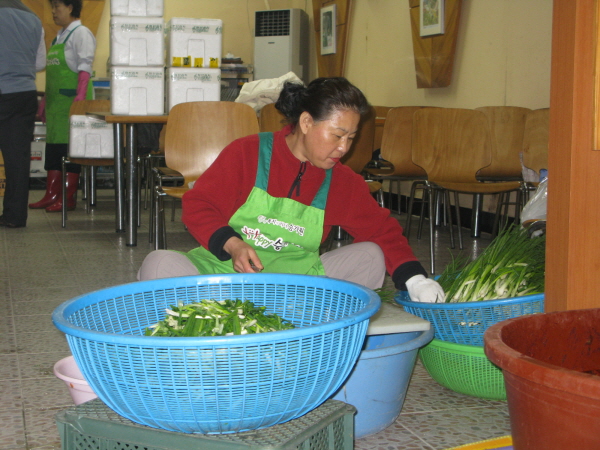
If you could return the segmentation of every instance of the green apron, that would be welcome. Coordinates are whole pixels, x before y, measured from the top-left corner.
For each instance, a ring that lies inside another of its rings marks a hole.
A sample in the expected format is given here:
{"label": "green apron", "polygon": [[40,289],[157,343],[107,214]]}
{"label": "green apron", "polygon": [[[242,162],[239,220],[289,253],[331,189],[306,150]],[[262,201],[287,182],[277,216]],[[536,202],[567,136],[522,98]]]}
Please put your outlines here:
{"label": "green apron", "polygon": [[[46,104],[45,108],[47,128],[46,129],[46,142],[52,144],[65,144],[69,142],[69,111],[76,95],[76,91],[78,83],[78,73],[74,72],[68,67],[65,56],[65,44],[73,32],[77,28],[76,26],[69,34],[63,43],[55,45],[56,37],[47,55],[46,76]],[[93,99],[92,83],[88,84],[86,99]]]}
{"label": "green apron", "polygon": [[[325,207],[331,178],[331,170],[327,170],[325,178],[311,205],[305,205],[289,198],[276,198],[267,193],[273,141],[273,133],[260,133],[259,158],[255,185],[246,201],[230,219],[229,225],[242,236],[243,240],[254,248],[264,267],[264,272],[277,273],[291,273],[315,275],[324,275],[324,269],[318,254],[323,232]],[[234,273],[232,260],[221,261],[203,247],[197,247],[186,254],[202,274]]]}

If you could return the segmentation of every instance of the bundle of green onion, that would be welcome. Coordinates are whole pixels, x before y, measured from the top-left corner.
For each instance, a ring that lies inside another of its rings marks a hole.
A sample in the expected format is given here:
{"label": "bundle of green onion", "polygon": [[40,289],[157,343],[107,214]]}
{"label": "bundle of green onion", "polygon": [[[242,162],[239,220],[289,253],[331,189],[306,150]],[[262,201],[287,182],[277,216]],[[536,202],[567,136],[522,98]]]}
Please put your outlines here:
{"label": "bundle of green onion", "polygon": [[530,238],[528,231],[520,227],[513,226],[498,235],[482,253],[479,257],[472,261],[456,259],[448,265],[438,280],[446,294],[446,302],[467,302],[517,297],[544,292],[545,262],[545,235]]}
{"label": "bundle of green onion", "polygon": [[238,299],[218,301],[214,300],[204,300],[198,303],[182,304],[166,309],[166,318],[156,324],[149,327],[144,331],[146,336],[188,337],[209,336],[223,336],[251,334],[290,329],[295,328],[292,323],[283,319],[276,314],[265,314],[265,306],[255,306],[251,301],[242,301]]}

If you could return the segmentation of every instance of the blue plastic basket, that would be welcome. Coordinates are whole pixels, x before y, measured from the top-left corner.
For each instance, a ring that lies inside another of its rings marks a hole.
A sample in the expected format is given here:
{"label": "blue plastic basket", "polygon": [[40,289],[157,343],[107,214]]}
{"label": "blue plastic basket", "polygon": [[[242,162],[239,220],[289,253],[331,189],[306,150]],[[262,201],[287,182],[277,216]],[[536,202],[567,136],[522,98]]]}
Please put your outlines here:
{"label": "blue plastic basket", "polygon": [[544,294],[540,294],[496,300],[452,303],[430,303],[414,302],[410,300],[406,291],[399,291],[395,298],[396,302],[404,307],[405,311],[429,321],[435,330],[435,338],[444,341],[467,345],[483,346],[483,335],[488,327],[498,322],[511,318],[528,314],[540,313],[544,311]]}
{"label": "blue plastic basket", "polygon": [[[317,407],[334,393],[347,377],[360,354],[369,319],[380,307],[380,299],[373,291],[353,283],[322,277],[270,274],[233,274],[227,275],[185,277],[139,282],[96,291],[65,302],[54,311],[52,319],[57,328],[66,333],[71,350],[84,376],[98,397],[117,413],[136,423],[172,431],[208,433],[229,433],[264,428],[296,418]],[[267,313],[275,313],[295,324],[297,329],[259,334],[222,337],[143,337],[145,327],[165,318],[165,308],[174,304],[196,302],[204,299],[244,299],[266,307]]]}

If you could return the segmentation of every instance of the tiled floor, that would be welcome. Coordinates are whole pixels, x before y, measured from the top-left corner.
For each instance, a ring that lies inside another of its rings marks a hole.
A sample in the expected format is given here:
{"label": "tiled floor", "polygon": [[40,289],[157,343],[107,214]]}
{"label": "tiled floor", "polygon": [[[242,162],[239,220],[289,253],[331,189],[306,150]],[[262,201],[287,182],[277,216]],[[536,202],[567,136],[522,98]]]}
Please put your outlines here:
{"label": "tiled floor", "polygon": [[[55,377],[52,370],[54,363],[70,353],[64,338],[51,322],[51,314],[55,307],[72,297],[105,287],[135,281],[136,271],[144,257],[153,248],[147,241],[147,211],[143,215],[144,224],[140,229],[137,247],[126,247],[124,234],[115,233],[113,190],[100,190],[98,206],[87,216],[81,203],[76,211],[70,213],[66,229],[61,228],[60,214],[49,214],[42,210],[31,210],[27,228],[19,229],[0,228],[0,306],[5,312],[0,315],[1,338],[0,343],[0,450],[60,449],[61,445],[54,419],[55,414],[72,404],[66,385]],[[382,432],[356,441],[355,448],[363,450],[419,449],[439,450],[476,441],[510,434],[506,403],[483,400],[459,394],[442,387],[432,380],[421,365],[417,364],[408,391],[402,414],[394,424]],[[168,224],[169,249],[186,250],[196,245],[178,220]],[[447,229],[439,229],[436,234],[440,270],[451,255],[446,249],[449,241]],[[414,232],[410,243],[426,268],[429,264],[427,238],[418,241]],[[466,239],[467,251],[478,251],[489,243],[489,235],[478,239]],[[43,191],[31,191],[30,200],[35,201],[42,197]]]}

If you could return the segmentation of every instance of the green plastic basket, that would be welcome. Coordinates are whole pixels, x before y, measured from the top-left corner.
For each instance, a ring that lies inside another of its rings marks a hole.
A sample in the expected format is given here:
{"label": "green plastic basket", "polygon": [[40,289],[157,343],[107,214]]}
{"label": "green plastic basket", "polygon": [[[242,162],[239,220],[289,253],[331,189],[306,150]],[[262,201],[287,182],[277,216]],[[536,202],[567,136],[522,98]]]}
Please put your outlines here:
{"label": "green plastic basket", "polygon": [[423,364],[430,376],[438,383],[456,392],[485,399],[500,400],[506,400],[506,393],[502,371],[487,358],[484,352],[484,347],[459,344],[433,339],[429,344],[421,349],[419,354]]}

